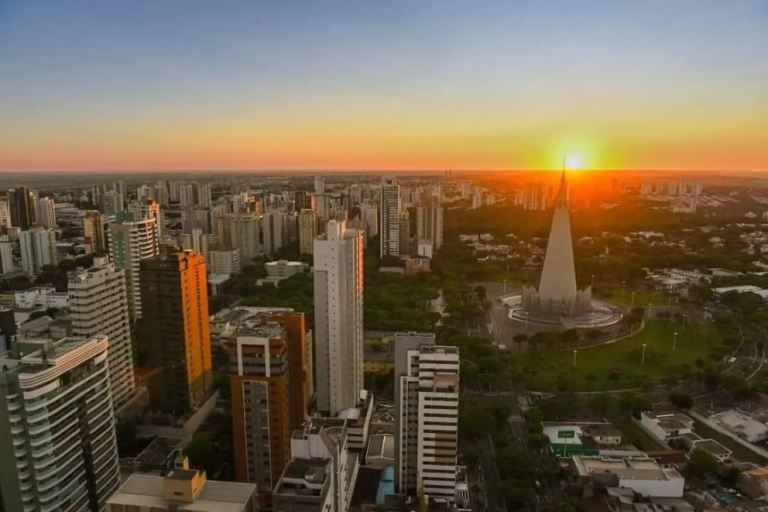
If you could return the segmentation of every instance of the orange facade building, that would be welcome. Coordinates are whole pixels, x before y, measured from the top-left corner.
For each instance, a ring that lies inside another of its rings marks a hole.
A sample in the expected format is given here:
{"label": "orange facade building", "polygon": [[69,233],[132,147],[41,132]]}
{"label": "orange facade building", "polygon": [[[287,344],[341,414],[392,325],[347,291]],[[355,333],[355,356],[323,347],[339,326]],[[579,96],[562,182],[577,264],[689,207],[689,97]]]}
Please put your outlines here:
{"label": "orange facade building", "polygon": [[213,385],[207,286],[205,259],[191,250],[168,250],[158,257],[140,261],[140,285],[143,311],[139,354],[142,366],[162,367],[162,386],[157,387],[161,392],[149,397],[153,407],[171,414],[180,415],[196,410],[210,394]]}
{"label": "orange facade building", "polygon": [[308,393],[311,393],[311,365],[307,356],[305,320],[303,313],[283,313],[272,315],[266,314],[240,327],[226,342],[230,358],[230,380],[236,477],[238,481],[257,484],[263,502],[268,503],[271,492],[291,458],[290,441],[293,430],[301,426],[307,417]]}

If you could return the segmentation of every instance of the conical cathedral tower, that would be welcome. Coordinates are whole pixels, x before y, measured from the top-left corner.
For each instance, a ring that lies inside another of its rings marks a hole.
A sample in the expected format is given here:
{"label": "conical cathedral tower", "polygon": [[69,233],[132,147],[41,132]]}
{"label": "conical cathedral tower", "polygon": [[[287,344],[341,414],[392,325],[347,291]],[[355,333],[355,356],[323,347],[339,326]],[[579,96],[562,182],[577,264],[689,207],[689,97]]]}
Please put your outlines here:
{"label": "conical cathedral tower", "polygon": [[538,289],[524,289],[523,302],[525,309],[533,313],[565,317],[582,314],[591,308],[591,288],[580,292],[577,288],[570,220],[570,214],[568,196],[568,186],[564,170],[555,202],[551,229]]}

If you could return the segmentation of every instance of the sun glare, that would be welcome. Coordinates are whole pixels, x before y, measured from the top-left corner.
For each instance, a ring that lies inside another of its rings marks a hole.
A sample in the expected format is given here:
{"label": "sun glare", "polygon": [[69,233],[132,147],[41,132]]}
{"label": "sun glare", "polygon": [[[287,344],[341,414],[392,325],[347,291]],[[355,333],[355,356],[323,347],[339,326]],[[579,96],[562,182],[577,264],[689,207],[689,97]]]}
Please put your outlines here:
{"label": "sun glare", "polygon": [[582,155],[576,155],[572,154],[570,155],[566,155],[564,163],[566,170],[580,170],[584,168],[584,161]]}

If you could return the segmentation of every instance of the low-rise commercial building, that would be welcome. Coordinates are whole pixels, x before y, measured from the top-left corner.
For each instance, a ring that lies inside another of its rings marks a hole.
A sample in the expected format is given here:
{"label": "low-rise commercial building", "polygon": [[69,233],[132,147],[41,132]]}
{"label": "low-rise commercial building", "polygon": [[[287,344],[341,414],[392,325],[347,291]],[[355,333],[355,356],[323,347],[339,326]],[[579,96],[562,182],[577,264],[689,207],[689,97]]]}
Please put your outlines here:
{"label": "low-rise commercial building", "polygon": [[587,497],[592,496],[596,487],[615,488],[627,488],[642,496],[651,498],[655,497],[678,498],[683,497],[685,482],[684,478],[676,469],[661,467],[657,462],[650,458],[633,457],[623,458],[593,457],[577,456],[571,457],[570,468],[582,489],[582,496]]}
{"label": "low-rise commercial building", "polygon": [[640,427],[657,441],[665,445],[670,438],[683,436],[693,432],[694,424],[693,420],[684,414],[680,413],[675,413],[656,415],[649,412],[644,412],[640,414],[640,418],[634,420]]}
{"label": "low-rise commercial building", "polygon": [[215,481],[208,481],[204,471],[189,470],[186,459],[183,459],[182,467],[174,470],[163,476],[139,474],[131,475],[113,496],[107,501],[106,512],[129,512],[140,511],[163,512],[257,512],[256,485],[252,484]]}

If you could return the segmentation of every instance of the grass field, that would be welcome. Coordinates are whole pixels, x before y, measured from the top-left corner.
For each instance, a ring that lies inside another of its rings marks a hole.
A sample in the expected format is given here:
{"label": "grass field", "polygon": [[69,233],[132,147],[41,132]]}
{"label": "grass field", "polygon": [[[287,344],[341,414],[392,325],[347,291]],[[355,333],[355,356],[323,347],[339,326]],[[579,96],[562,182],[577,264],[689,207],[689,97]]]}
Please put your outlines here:
{"label": "grass field", "polygon": [[[634,291],[634,307],[641,308],[648,308],[649,304],[656,306],[668,306],[668,297],[659,294],[648,292],[640,292]],[[623,292],[621,288],[615,288],[608,291],[610,296],[609,300],[627,307],[632,307],[633,301],[633,291],[626,289]]]}
{"label": "grass field", "polygon": [[[684,331],[680,323],[658,320],[647,320],[645,329],[632,338],[605,345],[580,350],[576,355],[576,365],[573,364],[574,354],[569,350],[540,354],[525,353],[519,356],[519,364],[528,374],[528,387],[545,391],[555,389],[558,376],[566,372],[575,379],[577,389],[584,391],[607,389],[627,389],[656,383],[663,377],[669,375],[679,375],[683,363],[694,367],[697,358],[708,362],[710,350],[721,343],[720,335],[712,327],[704,325],[688,325]],[[673,352],[674,332],[678,332],[676,346]],[[643,362],[643,344],[647,345]],[[587,374],[591,376],[591,380],[586,379]]]}

